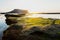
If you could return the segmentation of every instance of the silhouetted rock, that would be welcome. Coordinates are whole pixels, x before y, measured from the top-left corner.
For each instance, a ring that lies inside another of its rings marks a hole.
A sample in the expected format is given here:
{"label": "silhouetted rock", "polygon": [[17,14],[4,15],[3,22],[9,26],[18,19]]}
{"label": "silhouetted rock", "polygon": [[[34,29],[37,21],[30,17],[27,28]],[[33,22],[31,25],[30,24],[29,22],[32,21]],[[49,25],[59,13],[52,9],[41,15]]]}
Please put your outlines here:
{"label": "silhouetted rock", "polygon": [[17,21],[12,20],[8,19],[4,20],[6,21],[7,25],[9,25],[17,23]]}
{"label": "silhouetted rock", "polygon": [[[23,25],[19,24],[21,25],[16,24],[18,23],[20,19],[17,18],[20,18],[26,15],[27,11],[25,10],[14,9],[14,10],[10,12],[6,12],[5,16],[6,18],[6,24],[10,26],[9,27],[8,29],[4,31],[4,34],[2,39],[5,40],[21,40],[19,39],[20,37],[19,36],[23,28]],[[16,16],[16,14],[17,14],[17,15]],[[17,19],[18,19],[18,20],[17,21]]]}
{"label": "silhouetted rock", "polygon": [[[43,31],[44,30],[40,30],[40,28],[34,27],[28,30],[22,31],[23,30],[23,26],[21,24],[20,26],[15,24],[16,25],[13,25],[7,29],[4,33],[3,40],[60,40],[59,36],[60,38],[60,35],[56,34],[54,34],[60,30],[58,28],[57,30],[55,29],[60,27],[57,25],[51,26]],[[57,26],[56,28],[54,27]],[[52,31],[55,30],[57,31]],[[51,27],[51,28],[50,29],[50,27]],[[21,30],[20,31],[20,29],[21,29]],[[53,32],[53,33],[52,34],[52,32]]]}
{"label": "silhouetted rock", "polygon": [[7,15],[11,16],[13,15],[16,16],[21,16],[27,14],[29,12],[27,10],[15,9],[9,12],[6,12],[5,15],[9,16]]}
{"label": "silhouetted rock", "polygon": [[29,12],[26,10],[15,9],[9,12],[6,12],[5,16],[6,18],[6,22],[8,25],[12,24],[17,23],[18,20],[17,19],[24,16]]}
{"label": "silhouetted rock", "polygon": [[18,39],[20,34],[21,34],[21,29],[22,31],[23,27],[22,25],[17,25],[13,24],[15,25],[11,25],[8,29],[4,31],[4,34],[2,40],[17,40]]}
{"label": "silhouetted rock", "polygon": [[[49,35],[39,30],[38,30],[39,28],[33,27],[33,28],[31,28],[31,29],[24,32],[26,32],[29,33],[29,35],[26,35],[26,33],[22,32],[22,30],[23,28],[22,28],[24,26],[20,25],[19,27],[18,25],[13,25],[7,29],[6,31],[4,31],[4,36],[3,36],[3,40],[49,40],[47,39],[49,36]],[[27,32],[27,31],[29,31],[29,32]],[[31,32],[30,34],[29,32]],[[36,30],[35,30],[36,29]],[[32,32],[33,31],[33,32]],[[46,36],[46,37],[45,37]]]}
{"label": "silhouetted rock", "polygon": [[9,12],[6,13],[27,13],[28,11],[27,10],[15,9]]}

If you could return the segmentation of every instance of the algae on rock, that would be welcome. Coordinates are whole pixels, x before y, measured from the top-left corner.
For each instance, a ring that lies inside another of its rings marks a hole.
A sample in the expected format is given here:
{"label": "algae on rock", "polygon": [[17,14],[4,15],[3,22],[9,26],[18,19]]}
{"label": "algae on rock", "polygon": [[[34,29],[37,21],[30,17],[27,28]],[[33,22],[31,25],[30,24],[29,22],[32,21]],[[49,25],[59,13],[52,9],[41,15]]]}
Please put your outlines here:
{"label": "algae on rock", "polygon": [[[50,40],[48,39],[53,40],[60,40],[60,37],[59,39],[60,35],[59,32],[60,34],[60,18],[59,20],[57,19],[43,18],[39,17],[41,18],[31,18],[25,17],[28,12],[29,11],[19,10],[17,11],[16,9],[10,12],[7,12],[7,14],[5,14],[6,18],[6,22],[9,26],[10,27],[6,30],[5,30],[3,35],[2,40]],[[9,15],[9,13],[10,13],[10,14]],[[12,13],[13,13],[13,14],[12,15]],[[15,14],[16,13],[18,14]],[[29,35],[26,35],[27,34]]]}

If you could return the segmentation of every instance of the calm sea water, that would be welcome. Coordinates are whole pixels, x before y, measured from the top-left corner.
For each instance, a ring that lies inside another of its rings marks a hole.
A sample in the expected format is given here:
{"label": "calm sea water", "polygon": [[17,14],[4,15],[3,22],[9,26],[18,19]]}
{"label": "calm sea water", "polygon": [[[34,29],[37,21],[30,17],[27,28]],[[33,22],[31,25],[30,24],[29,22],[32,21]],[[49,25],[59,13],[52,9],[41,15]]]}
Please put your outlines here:
{"label": "calm sea water", "polygon": [[38,17],[49,18],[53,18],[60,19],[60,14],[32,14],[25,17]]}
{"label": "calm sea water", "polygon": [[7,24],[5,23],[5,19],[6,19],[4,15],[0,15],[0,40],[2,40],[3,32],[5,30],[8,28]]}
{"label": "calm sea water", "polygon": [[[3,31],[7,29],[8,27],[9,26],[5,23],[5,19],[6,19],[4,15],[0,15],[0,40],[1,40],[1,39],[3,35]],[[26,17],[38,17],[49,18],[53,18],[60,19],[60,14],[32,14],[34,15],[29,15]]]}

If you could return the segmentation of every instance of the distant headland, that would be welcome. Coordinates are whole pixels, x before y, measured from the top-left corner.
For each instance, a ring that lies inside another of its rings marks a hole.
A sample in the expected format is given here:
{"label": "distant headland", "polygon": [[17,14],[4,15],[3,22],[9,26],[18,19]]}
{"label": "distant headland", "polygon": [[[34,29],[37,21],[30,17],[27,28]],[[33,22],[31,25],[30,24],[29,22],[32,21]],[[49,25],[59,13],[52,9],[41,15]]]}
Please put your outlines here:
{"label": "distant headland", "polygon": [[[4,12],[0,13],[1,14],[19,14],[20,13],[21,15],[21,12],[29,13],[31,12],[28,12],[28,10],[17,9],[13,9],[13,10],[8,12]],[[60,14],[60,12],[32,12],[35,14]]]}

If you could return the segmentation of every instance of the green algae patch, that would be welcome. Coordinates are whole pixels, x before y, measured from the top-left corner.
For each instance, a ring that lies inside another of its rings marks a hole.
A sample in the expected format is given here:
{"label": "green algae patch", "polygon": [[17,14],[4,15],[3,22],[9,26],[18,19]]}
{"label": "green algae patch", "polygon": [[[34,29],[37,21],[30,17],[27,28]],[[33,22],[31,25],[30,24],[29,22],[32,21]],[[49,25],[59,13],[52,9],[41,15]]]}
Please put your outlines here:
{"label": "green algae patch", "polygon": [[60,24],[60,19],[57,19],[55,22],[55,24]]}
{"label": "green algae patch", "polygon": [[44,26],[52,24],[52,20],[43,18],[26,18],[25,20],[27,25],[33,25],[40,26]]}

